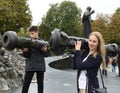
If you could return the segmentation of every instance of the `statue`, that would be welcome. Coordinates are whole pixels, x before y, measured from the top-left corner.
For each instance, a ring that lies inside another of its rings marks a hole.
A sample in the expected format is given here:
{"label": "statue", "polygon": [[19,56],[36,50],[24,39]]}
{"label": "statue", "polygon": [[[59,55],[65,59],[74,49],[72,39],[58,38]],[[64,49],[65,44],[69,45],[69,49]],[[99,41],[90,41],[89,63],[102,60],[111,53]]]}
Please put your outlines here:
{"label": "statue", "polygon": [[[57,29],[57,28],[53,30],[50,34],[48,42],[43,40],[32,40],[29,38],[22,37],[18,37],[16,32],[12,31],[7,31],[3,34],[1,42],[2,43],[2,47],[8,50],[14,50],[16,48],[31,48],[40,49],[43,45],[47,45],[52,52],[53,53],[59,55],[63,54],[66,51],[73,54],[74,53],[75,41],[82,41],[81,49],[82,48],[84,50],[89,51],[88,40],[87,38],[84,38],[72,36],[66,35],[68,34],[64,32],[59,29]],[[106,52],[108,56],[112,57],[116,55],[118,50],[118,45],[114,43],[110,44],[105,45]],[[3,49],[1,52],[1,55],[5,54],[4,53]]]}
{"label": "statue", "polygon": [[83,36],[84,38],[88,38],[88,35],[92,32],[91,23],[91,14],[92,14],[96,11],[92,10],[91,12],[91,7],[88,6],[86,9],[86,10],[83,15],[82,21],[83,25]]}

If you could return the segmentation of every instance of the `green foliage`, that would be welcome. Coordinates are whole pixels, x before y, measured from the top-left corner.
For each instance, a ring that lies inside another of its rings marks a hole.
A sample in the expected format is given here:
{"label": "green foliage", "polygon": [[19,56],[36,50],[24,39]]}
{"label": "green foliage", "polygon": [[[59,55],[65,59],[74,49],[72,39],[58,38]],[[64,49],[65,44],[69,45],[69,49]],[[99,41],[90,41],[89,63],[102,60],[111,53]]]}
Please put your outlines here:
{"label": "green foliage", "polygon": [[118,8],[113,15],[109,16],[110,15],[105,15],[101,14],[103,15],[98,15],[96,21],[95,19],[92,25],[94,31],[98,31],[102,33],[103,36],[106,43],[115,43],[120,44],[120,8]]}
{"label": "green foliage", "polygon": [[46,28],[48,27],[43,24],[41,24],[39,28],[39,33],[40,37],[44,39],[44,40],[48,40],[49,38],[48,39],[50,32],[50,30],[47,30],[50,28]]}
{"label": "green foliage", "polygon": [[110,32],[111,30],[111,42],[115,42],[119,44],[120,44],[120,15],[116,13],[115,12],[111,18],[111,21],[109,27]]}
{"label": "green foliage", "polygon": [[[60,28],[61,30],[66,32],[67,34],[72,35],[78,35],[79,33],[78,32],[80,31],[76,31],[79,29],[76,29],[76,25],[79,24],[80,26],[80,17],[81,15],[79,10],[74,2],[66,1],[65,1],[61,3],[59,7],[59,10],[58,11],[61,18],[59,19],[61,19],[61,23]],[[75,34],[76,33],[78,34]]]}
{"label": "green foliage", "polygon": [[60,30],[65,32],[69,35],[80,36],[81,34],[81,9],[80,9],[77,7],[75,2],[67,1],[63,1],[62,3],[58,4],[59,3],[55,4],[51,4],[50,7],[50,9],[48,11],[46,15],[46,17],[44,17],[41,25],[40,28],[41,32],[40,30],[41,34],[43,30],[45,32],[47,33],[46,36],[45,35],[44,33],[44,35],[46,38],[49,36],[50,32],[54,30],[56,28],[60,29]]}
{"label": "green foliage", "polygon": [[92,25],[93,31],[98,31],[102,34],[104,39],[106,43],[110,42],[110,36],[108,28],[110,22],[110,18],[109,15],[99,14],[98,16],[97,14],[97,19],[93,21]]}
{"label": "green foliage", "polygon": [[115,14],[120,15],[120,8],[118,7],[115,12]]}
{"label": "green foliage", "polygon": [[[40,26],[40,34],[43,38],[48,40],[49,35],[51,31],[52,31],[56,28],[58,28],[62,31],[66,32],[68,35],[77,36],[79,37],[82,36],[82,30],[81,13],[81,9],[77,7],[75,2],[67,1],[63,1],[62,3],[58,4],[58,3],[49,5],[51,6],[47,13],[45,17],[43,17],[42,24]],[[120,8],[118,8],[113,15],[98,14],[96,18],[92,23],[92,27],[93,31],[98,31],[102,34],[106,44],[109,43],[115,43],[120,44]]]}
{"label": "green foliage", "polygon": [[21,28],[19,32],[17,33],[19,37],[29,37],[29,33],[25,30],[27,29]]}
{"label": "green foliage", "polygon": [[0,0],[0,30],[2,35],[5,31],[9,31],[10,30],[18,32],[21,27],[26,28],[31,24],[31,22],[32,18],[31,13],[28,7],[27,0]]}

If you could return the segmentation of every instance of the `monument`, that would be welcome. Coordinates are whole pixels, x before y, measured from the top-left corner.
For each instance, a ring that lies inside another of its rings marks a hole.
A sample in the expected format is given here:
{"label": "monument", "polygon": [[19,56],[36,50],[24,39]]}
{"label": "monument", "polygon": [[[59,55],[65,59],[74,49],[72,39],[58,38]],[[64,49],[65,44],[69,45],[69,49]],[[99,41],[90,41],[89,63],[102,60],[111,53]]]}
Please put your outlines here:
{"label": "monument", "polygon": [[90,9],[92,9],[92,8],[88,6],[86,9],[86,10],[83,15],[82,21],[83,25],[83,36],[84,38],[88,38],[88,35],[92,32],[91,23],[91,16],[95,11]]}

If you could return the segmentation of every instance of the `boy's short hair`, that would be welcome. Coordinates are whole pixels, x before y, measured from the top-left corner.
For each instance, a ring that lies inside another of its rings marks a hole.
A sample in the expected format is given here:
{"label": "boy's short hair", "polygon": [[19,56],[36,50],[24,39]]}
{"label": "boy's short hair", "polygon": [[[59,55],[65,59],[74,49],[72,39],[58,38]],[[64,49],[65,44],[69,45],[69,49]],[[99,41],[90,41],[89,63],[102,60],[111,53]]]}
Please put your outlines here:
{"label": "boy's short hair", "polygon": [[28,28],[28,32],[39,32],[39,27],[37,26],[31,26]]}

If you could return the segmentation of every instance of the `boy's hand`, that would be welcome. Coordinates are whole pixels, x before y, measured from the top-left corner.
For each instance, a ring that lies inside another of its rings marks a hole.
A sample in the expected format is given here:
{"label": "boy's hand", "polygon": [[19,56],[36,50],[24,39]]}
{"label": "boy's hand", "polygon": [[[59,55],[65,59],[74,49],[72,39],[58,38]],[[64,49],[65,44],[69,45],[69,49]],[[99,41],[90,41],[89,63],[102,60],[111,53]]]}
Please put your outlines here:
{"label": "boy's hand", "polygon": [[45,52],[47,52],[47,46],[45,45],[43,46],[42,46],[41,50]]}
{"label": "boy's hand", "polygon": [[28,50],[28,48],[22,48],[22,49],[23,52],[27,52]]}

